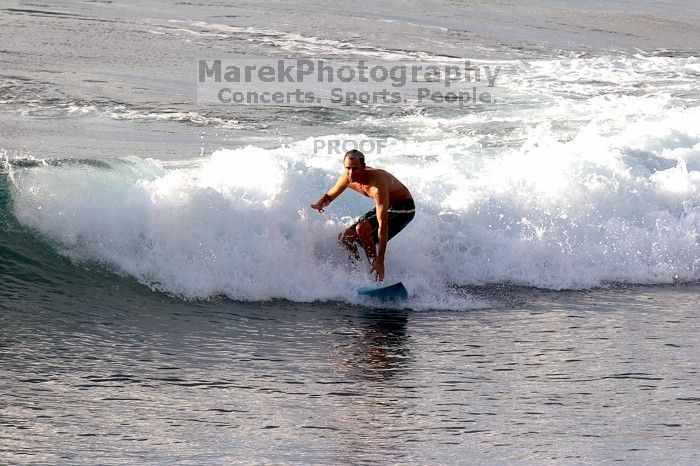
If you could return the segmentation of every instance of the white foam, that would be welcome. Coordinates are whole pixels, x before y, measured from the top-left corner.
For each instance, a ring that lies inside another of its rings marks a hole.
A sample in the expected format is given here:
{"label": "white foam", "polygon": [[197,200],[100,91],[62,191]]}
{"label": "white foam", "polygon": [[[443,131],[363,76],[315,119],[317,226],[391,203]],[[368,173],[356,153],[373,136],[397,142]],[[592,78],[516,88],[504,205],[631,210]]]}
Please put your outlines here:
{"label": "white foam", "polygon": [[171,20],[167,23],[184,25],[180,27],[164,27],[160,30],[172,33],[180,32],[190,35],[209,38],[214,37],[218,38],[239,37],[251,42],[264,44],[271,44],[289,52],[325,56],[337,54],[344,55],[350,53],[357,56],[391,60],[396,60],[422,58],[431,58],[430,54],[418,51],[398,51],[379,48],[366,44],[359,44],[284,31],[264,27],[236,26],[198,21]]}
{"label": "white foam", "polygon": [[190,123],[198,126],[231,129],[240,129],[245,126],[237,119],[215,116],[208,116],[196,111],[159,110],[140,108],[130,108],[124,105],[115,103],[89,104],[71,101],[67,101],[58,105],[32,105],[22,111],[23,115],[35,118],[55,118],[97,115],[114,120],[155,121]]}
{"label": "white foam", "polygon": [[[632,125],[617,136],[593,136],[594,128],[582,128],[581,137],[565,144],[547,136],[549,129],[541,126],[532,131],[522,147],[486,161],[469,159],[467,141],[461,146],[452,141],[433,144],[434,157],[417,164],[396,157],[407,149],[398,142],[390,146],[382,164],[411,185],[419,206],[416,221],[390,243],[387,262],[388,280],[403,279],[422,297],[421,307],[437,307],[450,286],[505,282],[558,289],[596,286],[605,282],[658,283],[700,279],[700,247],[698,243],[700,172],[688,169],[683,159],[669,160],[670,151],[684,150],[684,157],[696,158],[700,134],[692,122],[700,117],[698,109],[686,109],[654,124]],[[248,147],[236,150],[220,150],[193,167],[165,169],[152,162],[135,159],[115,163],[110,171],[89,166],[37,167],[15,173],[15,207],[18,218],[58,242],[71,257],[103,261],[158,288],[185,296],[204,297],[222,293],[236,299],[356,299],[351,288],[368,282],[365,272],[349,268],[335,238],[347,220],[371,206],[359,196],[346,195],[329,208],[325,217],[307,208],[330,183],[340,167],[324,168],[329,156],[299,158],[298,147],[269,150]],[[666,169],[653,168],[660,159],[671,163]],[[459,306],[455,299],[447,298],[448,306]]]}
{"label": "white foam", "polygon": [[[556,289],[594,287],[610,282],[663,283],[700,280],[700,110],[687,90],[685,72],[695,59],[625,58],[536,62],[520,74],[509,74],[504,86],[513,92],[513,102],[488,112],[436,117],[429,114],[362,120],[359,124],[410,137],[389,139],[382,154],[368,154],[370,162],[397,175],[413,191],[418,207],[416,219],[388,245],[387,281],[403,280],[414,293],[410,307],[465,309],[488,304],[460,292],[460,286],[507,283]],[[207,297],[219,294],[242,300],[281,298],[298,301],[333,300],[360,302],[352,289],[369,283],[366,267],[352,268],[335,238],[346,225],[372,206],[365,197],[346,192],[321,215],[307,207],[333,183],[342,166],[339,154],[314,153],[315,137],[273,149],[253,147],[220,150],[201,158],[170,164],[134,158],[110,161],[111,169],[77,163],[12,169],[14,209],[19,220],[55,241],[65,253],[79,260],[99,260],[153,287],[187,297]],[[626,90],[649,85],[649,92],[613,92],[605,85],[589,90],[586,75],[595,73]],[[341,133],[320,139],[363,140],[369,137],[354,130],[355,121],[347,123]],[[556,82],[583,86],[570,95],[556,87]],[[523,97],[534,82],[539,84],[528,99]],[[483,130],[468,131],[479,124]]]}

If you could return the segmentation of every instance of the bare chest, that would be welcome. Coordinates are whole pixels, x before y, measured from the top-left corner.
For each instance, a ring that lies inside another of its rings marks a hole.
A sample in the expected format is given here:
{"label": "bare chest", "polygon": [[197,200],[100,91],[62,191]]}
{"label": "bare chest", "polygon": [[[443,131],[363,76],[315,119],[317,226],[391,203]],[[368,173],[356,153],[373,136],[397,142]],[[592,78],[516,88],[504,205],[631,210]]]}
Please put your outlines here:
{"label": "bare chest", "polygon": [[348,186],[352,189],[368,197],[372,197],[372,192],[375,188],[371,186],[362,184],[355,182],[350,182]]}

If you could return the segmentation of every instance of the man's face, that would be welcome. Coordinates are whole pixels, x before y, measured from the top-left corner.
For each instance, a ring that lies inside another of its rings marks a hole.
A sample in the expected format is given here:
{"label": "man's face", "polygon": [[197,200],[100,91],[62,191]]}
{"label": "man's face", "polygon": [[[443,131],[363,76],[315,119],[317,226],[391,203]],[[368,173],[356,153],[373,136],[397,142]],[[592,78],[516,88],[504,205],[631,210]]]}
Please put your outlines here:
{"label": "man's face", "polygon": [[344,162],[344,166],[348,173],[348,177],[350,181],[357,182],[361,181],[363,177],[364,171],[364,167],[360,161],[361,160],[350,158],[345,158]]}

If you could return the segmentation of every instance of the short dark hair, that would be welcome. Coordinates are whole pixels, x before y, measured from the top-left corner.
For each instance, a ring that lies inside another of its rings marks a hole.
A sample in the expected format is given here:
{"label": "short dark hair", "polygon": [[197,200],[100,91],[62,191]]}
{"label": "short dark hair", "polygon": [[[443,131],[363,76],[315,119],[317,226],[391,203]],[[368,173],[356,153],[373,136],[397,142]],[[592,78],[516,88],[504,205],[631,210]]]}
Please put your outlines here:
{"label": "short dark hair", "polygon": [[343,160],[347,158],[359,160],[362,166],[365,166],[365,158],[364,154],[360,151],[356,149],[354,149],[347,152],[346,153]]}

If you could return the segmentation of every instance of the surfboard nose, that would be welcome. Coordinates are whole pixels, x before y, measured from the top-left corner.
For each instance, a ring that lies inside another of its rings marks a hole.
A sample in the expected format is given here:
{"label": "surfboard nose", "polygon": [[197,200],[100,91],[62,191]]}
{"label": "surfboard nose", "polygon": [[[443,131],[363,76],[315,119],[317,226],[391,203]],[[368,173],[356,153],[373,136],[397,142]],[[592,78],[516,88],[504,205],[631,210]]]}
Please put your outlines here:
{"label": "surfboard nose", "polygon": [[394,284],[378,287],[362,287],[357,290],[359,295],[386,300],[392,299],[396,300],[408,298],[408,292],[402,282],[398,282]]}

